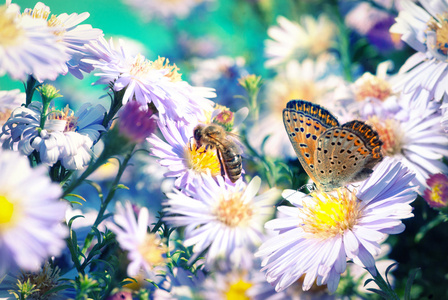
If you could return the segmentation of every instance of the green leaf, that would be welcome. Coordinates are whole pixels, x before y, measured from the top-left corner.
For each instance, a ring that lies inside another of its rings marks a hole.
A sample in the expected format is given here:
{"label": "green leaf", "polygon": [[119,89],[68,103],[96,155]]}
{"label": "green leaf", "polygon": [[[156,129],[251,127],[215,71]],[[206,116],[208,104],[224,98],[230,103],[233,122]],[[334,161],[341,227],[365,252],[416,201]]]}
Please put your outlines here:
{"label": "green leaf", "polygon": [[384,292],[381,290],[376,289],[372,288],[371,288],[367,289],[367,290],[377,294],[381,296],[382,298],[387,299],[388,299],[388,294]]}
{"label": "green leaf", "polygon": [[420,270],[420,268],[416,268],[416,269],[411,270],[409,277],[406,284],[405,291],[404,299],[406,300],[410,300],[411,298],[410,293],[411,295],[411,290],[413,282],[414,281],[417,274]]}
{"label": "green leaf", "polygon": [[[79,195],[75,194],[68,194],[64,197],[74,197],[80,199],[85,202],[87,202],[85,198]],[[71,200],[70,202],[72,202]]]}
{"label": "green leaf", "polygon": [[75,219],[80,218],[80,217],[85,218],[85,216],[81,215],[75,215],[77,216],[73,216],[69,221],[68,223],[68,227],[71,231],[72,224]]}

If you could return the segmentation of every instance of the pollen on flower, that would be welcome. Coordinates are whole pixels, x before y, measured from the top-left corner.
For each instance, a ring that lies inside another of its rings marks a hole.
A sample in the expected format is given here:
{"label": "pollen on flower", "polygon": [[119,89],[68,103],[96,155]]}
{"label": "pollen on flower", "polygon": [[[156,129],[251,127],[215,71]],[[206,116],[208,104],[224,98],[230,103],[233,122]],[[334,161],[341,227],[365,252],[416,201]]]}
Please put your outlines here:
{"label": "pollen on flower", "polygon": [[233,299],[238,300],[248,300],[251,298],[246,294],[247,290],[253,285],[251,283],[247,282],[242,279],[240,279],[240,280],[229,285],[228,291],[225,292],[225,298],[229,300]]}
{"label": "pollen on flower", "polygon": [[164,76],[169,78],[171,82],[177,82],[182,80],[181,77],[182,74],[178,72],[180,70],[179,69],[175,64],[171,65],[169,63],[169,59],[162,57],[158,57],[158,59],[152,62],[152,67],[159,70],[163,69],[167,69],[170,71]]}
{"label": "pollen on flower", "polygon": [[60,110],[55,110],[51,111],[48,115],[48,120],[65,120],[66,122],[64,132],[75,131],[77,128],[77,124],[78,118],[74,116],[74,112],[70,109],[69,110],[68,104],[62,111]]}
{"label": "pollen on flower", "polygon": [[28,15],[36,19],[40,19],[47,20],[49,16],[50,12],[49,8],[48,7],[44,5],[40,5],[36,4],[34,8],[35,9],[25,9],[22,15]]}
{"label": "pollen on flower", "polygon": [[18,26],[13,14],[7,13],[6,9],[7,9],[5,5],[0,6],[0,45],[5,46],[10,46],[18,44],[22,40],[25,33],[23,29]]}
{"label": "pollen on flower", "polygon": [[140,244],[138,249],[142,256],[149,265],[153,267],[160,265],[165,261],[163,256],[166,252],[166,247],[161,243],[161,239],[156,236],[154,233],[149,233],[145,236],[145,240]]}
{"label": "pollen on flower", "polygon": [[392,89],[389,83],[385,80],[379,77],[375,76],[370,73],[366,72],[354,83],[355,87],[355,99],[358,101],[363,101],[369,98],[374,98],[378,99],[382,101],[386,100],[392,93]]}
{"label": "pollen on flower", "polygon": [[448,13],[444,13],[444,14],[438,16],[437,19],[439,20],[433,19],[428,22],[428,30],[433,31],[436,33],[436,41],[437,39],[436,46],[437,46],[439,51],[444,54],[448,54]]}
{"label": "pollen on flower", "polygon": [[65,34],[66,30],[61,28],[65,28],[64,27],[64,23],[56,16],[58,15],[52,15],[48,21],[47,20],[48,27],[52,27],[55,28],[55,27],[60,28],[62,29],[58,30],[56,30],[52,33],[55,35],[60,36]]}
{"label": "pollen on flower", "polygon": [[203,145],[199,149],[194,142],[189,142],[185,147],[184,153],[187,164],[188,167],[198,173],[206,173],[209,169],[212,176],[217,176],[221,174],[221,166],[218,158],[216,149]]}
{"label": "pollen on flower", "polygon": [[401,152],[402,148],[402,141],[403,133],[401,130],[400,122],[396,120],[392,119],[380,120],[377,116],[373,116],[368,119],[367,123],[373,127],[379,135],[380,139],[383,143],[382,148],[383,154],[389,156],[393,156]]}
{"label": "pollen on flower", "polygon": [[230,227],[235,227],[242,226],[246,225],[254,213],[250,204],[245,203],[241,197],[243,193],[234,193],[228,198],[222,197],[219,202],[215,210],[215,214],[218,220],[224,224]]}
{"label": "pollen on flower", "polygon": [[311,236],[309,237],[324,239],[331,238],[337,235],[342,235],[346,230],[350,230],[357,224],[361,211],[360,203],[357,198],[355,192],[350,192],[344,188],[337,189],[337,196],[327,193],[322,192],[320,193],[313,192],[311,195],[313,200],[303,204],[303,211],[304,215],[303,220],[303,230]]}
{"label": "pollen on flower", "polygon": [[142,55],[138,54],[135,58],[129,72],[133,75],[138,77],[142,76],[146,74],[151,70],[153,69],[152,65],[152,61],[148,60]]}

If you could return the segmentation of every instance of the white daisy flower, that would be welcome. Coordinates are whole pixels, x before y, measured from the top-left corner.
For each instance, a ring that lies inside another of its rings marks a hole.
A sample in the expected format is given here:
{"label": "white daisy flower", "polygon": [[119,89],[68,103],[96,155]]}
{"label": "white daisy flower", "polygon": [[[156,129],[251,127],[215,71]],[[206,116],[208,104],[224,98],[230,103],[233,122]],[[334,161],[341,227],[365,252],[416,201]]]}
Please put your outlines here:
{"label": "white daisy flower", "polygon": [[358,190],[350,191],[342,187],[333,193],[315,192],[309,195],[293,190],[285,190],[282,195],[294,206],[281,206],[277,208],[287,216],[268,221],[265,227],[279,232],[279,235],[267,240],[255,255],[265,258],[262,264],[268,282],[276,286],[276,291],[282,291],[295,282],[304,274],[303,291],[309,290],[315,281],[319,285],[326,284],[331,293],[335,291],[339,283],[340,276],[346,269],[347,258],[375,274],[375,256],[381,251],[379,242],[387,234],[401,233],[405,227],[401,220],[413,216],[410,204],[417,196],[414,187],[408,186],[414,176],[400,162],[387,158],[377,167],[372,176],[362,183]]}
{"label": "white daisy flower", "polygon": [[39,81],[47,80],[55,80],[59,74],[64,74],[66,68],[65,63],[69,60],[70,56],[62,46],[57,42],[57,38],[54,34],[54,29],[48,27],[46,21],[41,19],[36,19],[28,15],[21,16],[19,6],[13,4],[0,6],[0,75],[7,73],[14,79],[25,80],[30,74]]}
{"label": "white daisy flower", "polygon": [[405,63],[399,71],[403,75],[401,83],[398,83],[397,88],[403,89],[405,93],[418,92],[421,90],[426,90],[430,91],[429,100],[433,99],[440,100],[448,91],[448,64],[447,60],[448,50],[448,3],[443,0],[419,0],[422,7],[408,0],[404,0],[400,2],[401,9],[395,23],[390,29],[391,33],[401,34],[401,39],[418,52],[411,56]]}
{"label": "white daisy flower", "polygon": [[316,61],[309,59],[305,59],[301,64],[297,61],[291,61],[287,63],[284,69],[279,71],[279,73],[271,82],[267,83],[265,100],[266,104],[265,112],[255,126],[251,128],[251,133],[247,136],[252,145],[259,147],[267,135],[271,135],[265,144],[265,154],[272,156],[279,157],[283,156],[292,157],[296,156],[288,137],[285,133],[282,116],[282,112],[288,102],[292,99],[302,99],[323,105],[330,110],[334,105],[332,94],[336,88],[344,83],[343,79],[337,75],[333,75],[332,68],[337,68],[337,64],[334,57],[330,55],[321,55]]}
{"label": "white daisy flower", "polygon": [[85,59],[82,61],[93,64],[100,72],[95,74],[101,78],[94,84],[112,84],[115,91],[125,90],[123,98],[123,105],[129,101],[136,100],[143,108],[147,109],[147,103],[153,103],[159,113],[159,117],[163,122],[167,119],[173,119],[177,121],[182,121],[186,123],[197,123],[198,120],[204,120],[203,110],[212,110],[213,102],[207,98],[216,96],[211,89],[192,87],[187,82],[183,81],[176,65],[170,65],[168,60],[160,57],[156,61],[151,61],[147,59],[142,55],[133,56],[127,53],[123,45],[116,49],[111,38],[108,44],[102,37],[99,42],[90,44],[89,49],[96,58],[90,59]]}
{"label": "white daisy flower", "polygon": [[277,19],[278,26],[273,26],[268,29],[268,34],[271,39],[265,41],[265,54],[267,58],[265,65],[267,67],[274,67],[286,63],[291,60],[300,60],[306,57],[311,57],[315,58],[324,53],[329,51],[332,46],[336,33],[335,26],[326,15],[321,14],[316,20],[312,16],[306,15],[302,17],[300,24],[291,21],[280,15]]}
{"label": "white daisy flower", "polygon": [[209,175],[203,175],[202,181],[198,180],[192,185],[181,192],[175,188],[173,193],[167,193],[168,199],[164,202],[166,215],[163,219],[171,226],[178,227],[185,226],[185,233],[184,246],[193,246],[194,258],[207,249],[205,257],[205,264],[207,268],[215,267],[222,264],[228,268],[237,268],[247,266],[247,260],[252,261],[248,252],[261,243],[263,236],[262,223],[273,214],[273,206],[278,194],[276,190],[272,189],[256,197],[261,185],[260,177],[256,177],[247,185],[242,181],[238,181],[234,184],[227,183],[221,176],[214,178]]}
{"label": "white daisy flower", "polygon": [[18,268],[29,271],[37,271],[48,257],[59,255],[65,247],[65,238],[68,234],[67,228],[62,226],[67,206],[65,202],[59,201],[62,191],[60,186],[51,182],[46,174],[47,170],[45,167],[31,168],[27,158],[16,152],[0,149],[0,278],[8,272]]}
{"label": "white daisy flower", "polygon": [[154,268],[158,267],[163,264],[165,260],[164,256],[167,251],[166,247],[162,242],[161,238],[156,233],[148,233],[148,227],[150,224],[150,217],[148,209],[145,207],[141,208],[136,219],[135,213],[131,203],[128,201],[123,205],[118,201],[116,205],[116,213],[114,217],[115,224],[110,223],[108,226],[117,236],[117,241],[122,249],[128,251],[128,258],[130,262],[127,268],[127,272],[128,276],[138,276],[140,271],[144,271],[146,276],[154,277]]}
{"label": "white daisy flower", "polygon": [[101,131],[105,130],[102,123],[106,110],[100,105],[94,107],[90,104],[86,103],[75,113],[66,107],[63,111],[53,110],[47,112],[47,117],[43,128],[41,128],[42,103],[38,102],[33,102],[27,107],[20,107],[13,111],[10,118],[3,126],[3,132],[9,136],[4,142],[3,146],[12,149],[17,147],[20,152],[25,155],[30,155],[35,149],[39,154],[41,162],[51,166],[59,160],[65,168],[72,170],[77,169],[81,169],[89,163],[92,155],[91,148],[98,139]]}

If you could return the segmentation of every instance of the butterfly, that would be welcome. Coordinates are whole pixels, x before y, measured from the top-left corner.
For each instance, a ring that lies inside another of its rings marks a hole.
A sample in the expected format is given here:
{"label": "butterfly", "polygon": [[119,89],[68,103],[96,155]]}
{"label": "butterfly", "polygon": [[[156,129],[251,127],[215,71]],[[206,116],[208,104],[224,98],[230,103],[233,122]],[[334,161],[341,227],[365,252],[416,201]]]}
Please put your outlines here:
{"label": "butterfly", "polygon": [[283,112],[283,121],[290,140],[301,164],[308,175],[314,182],[319,190],[327,192],[350,183],[367,179],[373,171],[374,166],[383,159],[381,149],[382,143],[377,132],[364,122],[356,120],[340,125],[337,119],[327,110],[319,105],[303,100],[290,100]]}

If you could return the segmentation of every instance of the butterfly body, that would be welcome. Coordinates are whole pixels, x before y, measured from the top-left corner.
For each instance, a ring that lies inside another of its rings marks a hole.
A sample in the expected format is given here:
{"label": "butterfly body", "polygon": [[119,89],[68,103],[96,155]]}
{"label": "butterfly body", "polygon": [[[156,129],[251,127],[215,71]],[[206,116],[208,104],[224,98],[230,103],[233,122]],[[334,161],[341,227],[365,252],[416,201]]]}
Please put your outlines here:
{"label": "butterfly body", "polygon": [[382,143],[377,134],[372,128],[363,122],[355,120],[341,125],[331,113],[321,106],[302,100],[291,100],[283,111],[283,118],[286,130],[296,154],[304,169],[320,190],[329,191],[353,182],[364,180],[373,172],[372,168],[382,159],[381,148]]}

